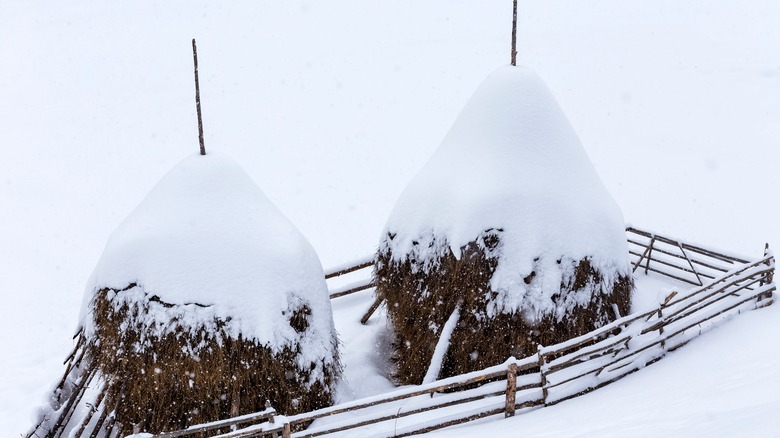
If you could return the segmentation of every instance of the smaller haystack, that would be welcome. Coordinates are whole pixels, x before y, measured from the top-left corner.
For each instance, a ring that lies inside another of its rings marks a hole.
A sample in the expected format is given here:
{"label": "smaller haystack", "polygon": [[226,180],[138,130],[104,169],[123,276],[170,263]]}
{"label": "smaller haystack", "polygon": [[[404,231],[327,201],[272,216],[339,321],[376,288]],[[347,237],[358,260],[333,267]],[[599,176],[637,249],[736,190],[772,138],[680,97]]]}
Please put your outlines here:
{"label": "smaller haystack", "polygon": [[121,426],[127,434],[135,429],[154,433],[182,429],[192,425],[263,410],[267,399],[280,413],[291,414],[332,405],[335,380],[340,372],[337,341],[324,275],[315,251],[235,162],[220,154],[190,156],[170,171],[112,235],[87,286],[81,317],[80,338],[64,382],[52,396],[52,405],[44,414],[35,436],[54,436],[98,430],[110,437]]}
{"label": "smaller haystack", "polygon": [[402,194],[387,223],[378,248],[375,269],[378,295],[386,299],[389,318],[395,333],[394,356],[400,383],[419,384],[425,375],[445,324],[458,307],[460,320],[452,332],[438,377],[446,377],[501,363],[510,356],[523,357],[536,353],[538,345],[550,345],[585,333],[628,313],[633,286],[622,214],[597,175],[573,129],[541,79],[528,68],[507,66],[492,73],[474,94],[433,156]]}

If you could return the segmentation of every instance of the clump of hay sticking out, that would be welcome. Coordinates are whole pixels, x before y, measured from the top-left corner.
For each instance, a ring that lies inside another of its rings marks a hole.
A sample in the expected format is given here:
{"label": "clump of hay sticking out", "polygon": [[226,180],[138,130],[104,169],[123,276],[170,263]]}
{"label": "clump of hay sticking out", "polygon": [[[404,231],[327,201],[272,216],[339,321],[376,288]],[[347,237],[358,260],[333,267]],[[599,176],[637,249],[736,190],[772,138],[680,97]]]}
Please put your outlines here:
{"label": "clump of hay sticking out", "polygon": [[290,414],[322,408],[333,403],[333,385],[340,368],[337,356],[328,361],[319,360],[307,362],[302,350],[312,308],[304,301],[291,295],[290,307],[284,311],[292,330],[300,336],[276,351],[254,339],[230,336],[234,329],[230,318],[220,318],[207,306],[196,304],[175,305],[163,302],[159,297],[148,293],[139,285],[133,284],[122,290],[100,289],[91,301],[91,323],[85,326],[86,358],[89,365],[97,368],[105,379],[104,402],[107,406],[116,406],[116,421],[126,425],[141,425],[142,430],[154,433],[182,429],[191,425],[263,410],[267,399],[278,412]]}
{"label": "clump of hay sticking out", "polygon": [[437,377],[446,377],[498,364],[511,356],[522,357],[536,353],[538,345],[551,345],[585,333],[628,313],[633,286],[622,214],[600,180],[571,126],[543,82],[527,67],[505,67],[494,72],[473,95],[430,160],[408,186],[395,205],[379,244],[375,267],[376,293],[386,301],[388,315],[396,336],[393,355],[399,383],[420,384],[430,365],[444,325],[460,304],[459,316],[444,357]]}

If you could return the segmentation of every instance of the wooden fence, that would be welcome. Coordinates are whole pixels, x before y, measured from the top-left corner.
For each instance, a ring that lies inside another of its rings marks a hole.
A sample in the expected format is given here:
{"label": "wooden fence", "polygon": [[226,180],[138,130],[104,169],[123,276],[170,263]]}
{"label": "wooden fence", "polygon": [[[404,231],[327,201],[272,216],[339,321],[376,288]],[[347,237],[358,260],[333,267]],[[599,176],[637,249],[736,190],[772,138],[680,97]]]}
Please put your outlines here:
{"label": "wooden fence", "polygon": [[[745,260],[630,227],[627,231],[633,270],[642,269],[694,285],[691,290],[670,292],[654,309],[629,315],[582,336],[551,346],[541,347],[536,355],[520,359],[511,358],[503,364],[474,372],[293,416],[275,416],[271,410],[194,427],[160,437],[182,436],[214,430],[251,422],[264,422],[216,436],[223,437],[250,437],[272,435],[287,437],[314,437],[347,431],[360,432],[361,436],[410,436],[487,417],[510,417],[517,413],[555,404],[600,388],[661,359],[668,352],[679,348],[711,326],[733,315],[772,304],[775,287],[773,282],[774,258],[767,248],[764,257],[754,261]],[[363,278],[373,262],[369,258],[333,270],[326,275],[328,279],[362,271]],[[332,299],[367,289],[373,286],[370,275],[331,292]],[[376,300],[370,312],[380,306]]]}

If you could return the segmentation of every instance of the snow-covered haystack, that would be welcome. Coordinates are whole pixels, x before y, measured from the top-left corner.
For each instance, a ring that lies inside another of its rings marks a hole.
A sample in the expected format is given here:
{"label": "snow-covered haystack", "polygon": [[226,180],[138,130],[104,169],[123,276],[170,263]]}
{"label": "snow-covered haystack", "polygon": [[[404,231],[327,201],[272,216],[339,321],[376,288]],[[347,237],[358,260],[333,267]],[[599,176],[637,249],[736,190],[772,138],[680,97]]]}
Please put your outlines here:
{"label": "snow-covered haystack", "polygon": [[375,269],[378,295],[384,297],[396,338],[394,357],[400,383],[421,383],[444,326],[457,307],[461,313],[452,335],[438,376],[445,377],[500,363],[510,356],[523,357],[535,353],[539,344],[549,345],[587,332],[628,313],[633,286],[622,214],[597,175],[572,127],[540,78],[528,68],[507,66],[492,73],[474,94],[433,156],[401,195],[387,223],[379,245]]}
{"label": "snow-covered haystack", "polygon": [[323,271],[315,251],[235,162],[220,154],[188,157],[167,174],[111,237],[88,284],[81,316],[81,334],[86,349],[82,373],[96,370],[103,382],[98,399],[127,431],[139,423],[143,431],[156,433],[264,409],[266,399],[279,411],[287,414],[316,409],[332,404],[334,381],[340,371],[335,329]]}

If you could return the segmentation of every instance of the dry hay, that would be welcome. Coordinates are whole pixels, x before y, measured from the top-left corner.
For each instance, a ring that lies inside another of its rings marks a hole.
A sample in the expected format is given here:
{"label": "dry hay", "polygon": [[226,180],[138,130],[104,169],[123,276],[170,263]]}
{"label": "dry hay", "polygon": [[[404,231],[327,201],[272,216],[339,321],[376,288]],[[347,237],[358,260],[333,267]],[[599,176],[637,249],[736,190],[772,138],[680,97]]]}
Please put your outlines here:
{"label": "dry hay", "polygon": [[[181,315],[198,309],[185,307],[206,307],[195,304],[175,305],[163,302],[155,295],[133,305],[113,298],[137,286],[132,284],[123,290],[102,289],[96,293],[90,305],[95,332],[86,339],[88,364],[100,371],[106,382],[104,402],[108,406],[116,406],[116,421],[126,426],[140,424],[143,431],[154,433],[183,429],[189,426],[263,410],[267,399],[278,412],[289,415],[333,405],[333,382],[341,370],[337,356],[331,364],[321,363],[299,364],[300,345],[285,348],[275,354],[269,347],[250,340],[228,336],[224,329],[228,321],[213,319],[213,325],[192,327],[175,316],[168,323],[175,325],[157,336],[148,326],[149,317],[165,310],[168,314]],[[304,305],[288,312],[290,324],[299,334],[307,329],[311,310]],[[322,379],[312,378],[316,368],[321,372]]]}
{"label": "dry hay", "polygon": [[[400,384],[420,384],[429,366],[442,328],[458,304],[462,302],[459,322],[452,334],[439,376],[443,378],[477,370],[501,363],[511,356],[519,358],[535,354],[539,345],[552,345],[586,333],[617,318],[615,310],[622,316],[629,312],[633,280],[631,276],[609,276],[595,270],[587,257],[581,260],[562,259],[557,262],[570,274],[563,277],[560,296],[587,288],[598,290],[586,306],[577,306],[561,320],[552,315],[545,316],[536,323],[529,322],[521,313],[489,313],[488,304],[497,294],[490,288],[490,280],[496,268],[502,229],[489,229],[461,249],[461,259],[456,258],[445,241],[428,240],[430,247],[447,248],[432,259],[418,258],[414,252],[398,257],[392,253],[391,245],[380,246],[375,267],[376,294],[386,299],[387,311],[395,333],[393,360],[396,366],[395,377]],[[533,273],[524,279],[528,285],[535,281]],[[604,278],[617,278],[612,284],[605,284]],[[387,238],[391,240],[396,236],[388,234]]]}

